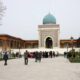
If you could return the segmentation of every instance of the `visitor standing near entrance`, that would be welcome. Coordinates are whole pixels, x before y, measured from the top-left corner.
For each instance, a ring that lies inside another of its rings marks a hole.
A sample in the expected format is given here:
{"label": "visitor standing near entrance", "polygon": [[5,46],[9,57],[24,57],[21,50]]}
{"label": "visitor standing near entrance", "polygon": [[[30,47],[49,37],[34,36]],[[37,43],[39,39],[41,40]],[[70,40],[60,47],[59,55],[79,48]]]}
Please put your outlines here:
{"label": "visitor standing near entrance", "polygon": [[50,51],[49,54],[49,55],[52,59],[53,56],[52,51]]}
{"label": "visitor standing near entrance", "polygon": [[38,60],[38,51],[36,51],[35,54],[35,62],[39,61]]}
{"label": "visitor standing near entrance", "polygon": [[38,59],[40,63],[41,62],[42,52],[40,52],[42,51],[38,52],[38,57],[39,55]]}
{"label": "visitor standing near entrance", "polygon": [[27,49],[24,53],[24,61],[25,65],[28,65],[28,53]]}
{"label": "visitor standing near entrance", "polygon": [[5,60],[4,65],[7,65],[8,56],[7,52],[4,52],[3,58],[4,62]]}

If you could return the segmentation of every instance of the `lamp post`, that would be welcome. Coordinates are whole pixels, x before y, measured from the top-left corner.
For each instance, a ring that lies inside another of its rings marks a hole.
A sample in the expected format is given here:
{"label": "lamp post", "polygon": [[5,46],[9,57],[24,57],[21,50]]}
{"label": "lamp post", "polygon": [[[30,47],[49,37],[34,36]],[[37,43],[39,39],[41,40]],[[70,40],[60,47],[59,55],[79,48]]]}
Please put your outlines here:
{"label": "lamp post", "polygon": [[68,42],[67,44],[67,53],[68,51]]}
{"label": "lamp post", "polygon": [[75,38],[71,37],[71,42],[72,50],[73,52],[73,39]]}
{"label": "lamp post", "polygon": [[20,50],[21,46],[19,42],[19,53],[20,55]]}

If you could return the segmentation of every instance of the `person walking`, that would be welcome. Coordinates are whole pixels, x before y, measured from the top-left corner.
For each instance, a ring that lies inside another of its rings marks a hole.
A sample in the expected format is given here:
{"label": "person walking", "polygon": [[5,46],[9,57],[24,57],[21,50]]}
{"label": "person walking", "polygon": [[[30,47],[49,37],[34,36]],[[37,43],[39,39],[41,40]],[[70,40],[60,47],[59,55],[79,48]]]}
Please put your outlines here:
{"label": "person walking", "polygon": [[5,60],[4,65],[7,65],[8,55],[6,51],[3,56],[3,57],[4,62]]}
{"label": "person walking", "polygon": [[28,65],[28,52],[27,49],[25,53],[24,51],[24,61],[25,65]]}

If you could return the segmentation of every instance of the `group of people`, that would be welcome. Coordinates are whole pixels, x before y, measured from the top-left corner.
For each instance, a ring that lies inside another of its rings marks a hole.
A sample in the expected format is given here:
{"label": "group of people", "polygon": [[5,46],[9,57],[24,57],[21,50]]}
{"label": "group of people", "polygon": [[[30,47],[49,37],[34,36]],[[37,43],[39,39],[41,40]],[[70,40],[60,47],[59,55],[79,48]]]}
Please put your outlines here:
{"label": "group of people", "polygon": [[[34,52],[33,53],[35,60],[35,62],[39,62],[37,61],[41,62],[41,58],[46,58],[50,57],[51,58],[59,55],[59,54],[58,51],[56,55],[54,51],[48,51],[50,52],[46,51],[45,52],[43,51],[38,51],[40,52],[36,51]],[[27,49],[24,53],[24,64],[27,65],[28,65],[28,59],[30,52],[27,51]],[[7,60],[9,59],[8,56],[7,52],[4,52],[3,58],[5,62],[4,65],[7,65]]]}
{"label": "group of people", "polygon": [[[7,61],[9,58],[6,50],[3,55],[4,65],[6,66],[7,65]],[[27,50],[24,52],[24,64],[27,65],[28,63],[28,54],[29,54]]]}
{"label": "group of people", "polygon": [[[47,58],[51,57],[49,58],[55,57],[59,55],[59,52],[54,53],[56,52],[54,51],[35,51],[33,52],[29,52],[29,54],[32,54],[31,58],[35,58],[37,56],[34,54],[38,54],[39,53],[40,54],[42,58]],[[30,56],[29,55],[29,57],[30,57]]]}
{"label": "group of people", "polygon": [[41,62],[41,58],[49,58],[50,57],[51,58],[57,56],[55,57],[59,56],[59,52],[56,53],[56,55],[54,51],[48,51],[50,52],[46,51],[45,52],[43,51],[36,51],[31,53],[26,50],[26,52],[24,52],[24,57],[25,65],[28,64],[28,58],[30,54],[33,54],[33,58],[35,58],[35,62]]}
{"label": "group of people", "polygon": [[36,63],[37,61],[41,62],[41,59],[42,55],[41,50],[39,53],[37,50],[34,54],[35,60]]}

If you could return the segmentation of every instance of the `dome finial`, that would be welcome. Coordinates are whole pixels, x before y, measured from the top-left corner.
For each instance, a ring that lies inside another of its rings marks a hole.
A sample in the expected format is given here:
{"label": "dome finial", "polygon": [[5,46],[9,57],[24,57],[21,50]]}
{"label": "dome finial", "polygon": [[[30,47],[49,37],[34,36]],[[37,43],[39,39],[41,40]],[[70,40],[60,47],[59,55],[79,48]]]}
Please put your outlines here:
{"label": "dome finial", "polygon": [[50,10],[49,13],[50,14],[51,14]]}
{"label": "dome finial", "polygon": [[48,14],[51,15],[51,14],[50,10]]}

